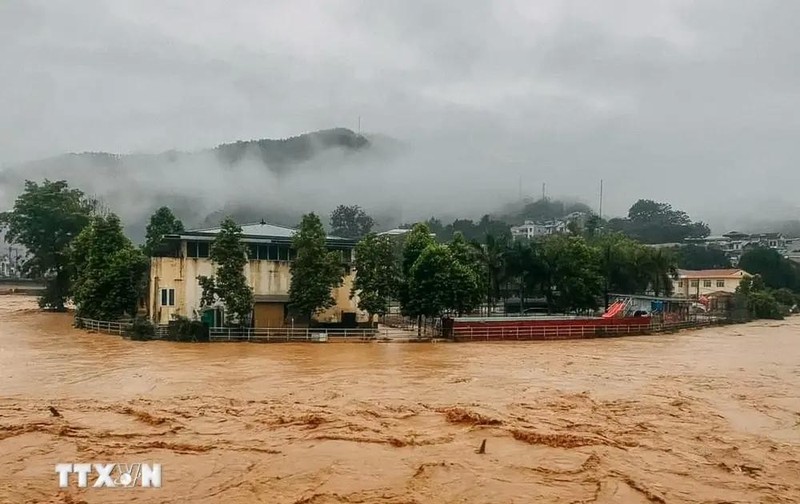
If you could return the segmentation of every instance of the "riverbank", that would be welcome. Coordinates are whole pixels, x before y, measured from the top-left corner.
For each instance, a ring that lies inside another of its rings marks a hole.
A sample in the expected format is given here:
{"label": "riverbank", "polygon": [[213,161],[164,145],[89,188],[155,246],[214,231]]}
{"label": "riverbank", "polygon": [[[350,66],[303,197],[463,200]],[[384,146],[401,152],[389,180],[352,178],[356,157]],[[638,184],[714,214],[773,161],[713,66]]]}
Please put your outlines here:
{"label": "riverbank", "polygon": [[[0,503],[151,502],[320,504],[366,502],[372,503],[597,502],[605,503],[800,502],[800,352],[798,319],[721,327],[675,334],[571,341],[456,345],[254,345],[245,343],[190,345],[160,341],[144,344],[74,329],[70,314],[41,313],[25,298],[4,295],[0,300],[0,492]],[[58,491],[54,465],[57,461],[159,461],[165,469],[162,489]],[[486,454],[474,453],[485,438]],[[62,414],[53,418],[50,405]]]}

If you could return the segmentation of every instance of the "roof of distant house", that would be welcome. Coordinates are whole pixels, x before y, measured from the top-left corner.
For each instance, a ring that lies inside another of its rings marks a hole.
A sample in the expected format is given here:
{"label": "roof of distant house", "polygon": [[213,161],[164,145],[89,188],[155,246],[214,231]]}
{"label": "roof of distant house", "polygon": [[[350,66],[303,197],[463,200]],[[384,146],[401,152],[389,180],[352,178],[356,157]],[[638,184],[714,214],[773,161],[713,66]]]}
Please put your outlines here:
{"label": "roof of distant house", "polygon": [[[243,238],[256,240],[263,239],[275,239],[290,240],[296,231],[296,229],[288,227],[270,224],[263,221],[259,223],[241,224]],[[171,236],[184,239],[191,238],[210,238],[221,232],[221,227],[215,227],[211,228],[195,229]],[[330,241],[354,242],[355,240],[329,235],[325,238]]]}
{"label": "roof of distant house", "polygon": [[739,269],[717,269],[695,270],[688,270],[678,269],[678,277],[682,279],[695,279],[718,278],[740,278],[745,275],[749,276],[749,274],[743,270]]}
{"label": "roof of distant house", "polygon": [[411,231],[411,229],[401,228],[396,228],[381,232],[377,234],[379,235],[400,235],[405,234]]}

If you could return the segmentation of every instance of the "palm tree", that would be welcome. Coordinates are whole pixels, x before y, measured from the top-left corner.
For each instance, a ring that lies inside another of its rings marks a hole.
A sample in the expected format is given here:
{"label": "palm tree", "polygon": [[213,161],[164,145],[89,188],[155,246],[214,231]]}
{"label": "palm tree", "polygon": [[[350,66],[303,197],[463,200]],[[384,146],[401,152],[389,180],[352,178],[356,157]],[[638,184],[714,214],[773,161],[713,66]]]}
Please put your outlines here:
{"label": "palm tree", "polygon": [[507,258],[508,244],[504,238],[497,239],[494,235],[488,234],[486,237],[486,243],[482,244],[476,241],[471,242],[473,246],[476,250],[480,264],[482,265],[486,276],[488,310],[490,314],[495,302],[500,296],[500,287],[505,275]]}
{"label": "palm tree", "polygon": [[672,280],[677,276],[677,270],[675,258],[670,252],[663,249],[648,249],[646,254],[641,258],[640,267],[640,271],[644,277],[648,279],[655,295],[670,294],[672,290]]}

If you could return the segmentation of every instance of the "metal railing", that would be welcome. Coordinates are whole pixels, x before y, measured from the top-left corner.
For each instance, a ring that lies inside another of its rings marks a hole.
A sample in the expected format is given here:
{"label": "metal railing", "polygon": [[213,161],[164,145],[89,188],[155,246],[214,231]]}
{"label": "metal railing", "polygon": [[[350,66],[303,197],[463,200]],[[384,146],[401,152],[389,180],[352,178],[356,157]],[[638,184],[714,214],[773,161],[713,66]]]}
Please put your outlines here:
{"label": "metal railing", "polygon": [[634,335],[639,335],[677,331],[684,329],[701,327],[719,323],[721,321],[709,320],[692,320],[683,322],[605,325],[557,325],[511,326],[505,327],[501,325],[485,326],[454,327],[452,334],[455,341],[546,340],[574,339]]}
{"label": "metal railing", "polygon": [[77,326],[92,331],[108,334],[119,335],[124,335],[125,333],[133,324],[129,321],[105,321],[76,317]]}
{"label": "metal railing", "polygon": [[239,328],[213,327],[209,330],[209,341],[242,341],[265,342],[362,342],[375,340],[380,337],[381,333],[378,329],[361,328],[345,329],[335,328],[331,329],[327,328]]}

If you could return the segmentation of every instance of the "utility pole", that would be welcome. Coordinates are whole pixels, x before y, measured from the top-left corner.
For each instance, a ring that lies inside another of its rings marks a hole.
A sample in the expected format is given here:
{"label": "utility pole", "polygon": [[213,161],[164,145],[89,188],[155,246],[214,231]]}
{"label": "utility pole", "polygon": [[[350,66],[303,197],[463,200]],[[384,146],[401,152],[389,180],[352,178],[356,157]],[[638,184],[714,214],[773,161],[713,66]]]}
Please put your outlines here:
{"label": "utility pole", "polygon": [[599,212],[599,216],[602,220],[603,210],[603,179],[601,179],[600,182],[600,191]]}
{"label": "utility pole", "polygon": [[546,183],[543,183],[542,186],[542,200],[545,200],[546,198]]}

